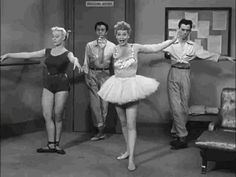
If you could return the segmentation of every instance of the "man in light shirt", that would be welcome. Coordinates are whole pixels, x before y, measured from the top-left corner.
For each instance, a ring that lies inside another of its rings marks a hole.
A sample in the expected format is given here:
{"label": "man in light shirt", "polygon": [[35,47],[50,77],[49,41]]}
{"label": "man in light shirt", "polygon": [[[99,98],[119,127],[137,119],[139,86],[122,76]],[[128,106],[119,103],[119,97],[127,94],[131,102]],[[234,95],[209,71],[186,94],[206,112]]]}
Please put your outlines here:
{"label": "man in light shirt", "polygon": [[110,69],[109,67],[112,59],[113,51],[115,46],[116,45],[106,39],[107,34],[109,28],[107,24],[103,22],[97,22],[95,25],[95,30],[97,37],[97,39],[87,43],[85,51],[85,56],[84,60],[83,69],[85,73],[85,77],[86,83],[89,89],[90,103],[93,121],[94,126],[98,128],[98,132],[93,138],[92,136],[91,140],[95,141],[104,139],[105,137],[104,131],[106,118],[108,110],[108,103],[103,100],[99,97],[97,93],[103,83],[109,78],[110,74]]}
{"label": "man in light shirt", "polygon": [[171,60],[171,68],[169,72],[168,79],[168,91],[171,113],[172,113],[173,121],[171,131],[171,133],[174,138],[170,143],[172,149],[179,149],[187,147],[187,143],[186,138],[188,134],[186,127],[187,120],[188,116],[188,103],[190,95],[190,65],[189,61],[190,61],[196,58],[204,60],[210,60],[216,62],[226,60],[233,61],[236,59],[231,57],[225,56],[221,56],[220,54],[214,53],[209,52],[203,49],[203,47],[194,42],[190,41],[188,38],[192,28],[192,20],[182,19],[179,22],[178,26],[181,34],[175,43],[163,50],[165,52],[170,56]]}

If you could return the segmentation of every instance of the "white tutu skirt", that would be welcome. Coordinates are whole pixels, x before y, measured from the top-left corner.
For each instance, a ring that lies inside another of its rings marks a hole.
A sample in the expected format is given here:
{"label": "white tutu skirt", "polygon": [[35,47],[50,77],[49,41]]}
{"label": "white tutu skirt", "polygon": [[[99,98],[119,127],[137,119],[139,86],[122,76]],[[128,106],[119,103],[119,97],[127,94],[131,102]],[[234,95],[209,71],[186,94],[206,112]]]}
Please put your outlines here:
{"label": "white tutu skirt", "polygon": [[124,77],[124,78],[113,75],[107,80],[105,82],[101,87],[99,91],[98,90],[98,95],[104,100],[113,103],[124,104],[130,102],[136,101],[144,98],[150,95],[157,90],[160,83],[154,79],[146,77],[140,75],[136,75],[132,77]]}

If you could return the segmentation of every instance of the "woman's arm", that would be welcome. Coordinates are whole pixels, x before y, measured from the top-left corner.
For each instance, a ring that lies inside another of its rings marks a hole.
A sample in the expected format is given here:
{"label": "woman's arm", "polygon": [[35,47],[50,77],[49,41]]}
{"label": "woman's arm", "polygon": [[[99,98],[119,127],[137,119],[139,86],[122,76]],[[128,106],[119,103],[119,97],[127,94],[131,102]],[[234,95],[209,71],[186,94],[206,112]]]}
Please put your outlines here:
{"label": "woman's arm", "polygon": [[79,72],[81,72],[81,65],[79,63],[78,58],[74,56],[72,52],[69,52],[68,55],[67,55],[70,61],[70,62],[74,64],[73,70],[77,67]]}
{"label": "woman's arm", "polygon": [[88,64],[88,57],[89,45],[87,44],[85,48],[85,52],[84,61],[82,69],[85,74],[88,74],[88,69],[89,71]]}
{"label": "woman's arm", "polygon": [[32,52],[28,52],[12,53],[8,53],[1,56],[1,62],[9,58],[17,58],[22,59],[37,58],[44,57],[45,55],[45,49],[43,49],[41,50]]}
{"label": "woman's arm", "polygon": [[138,44],[137,47],[138,45],[138,51],[144,53],[156,53],[166,48],[175,42],[178,38],[180,34],[180,32],[178,29],[175,36],[173,39],[164,41],[164,42],[158,44],[142,45]]}
{"label": "woman's arm", "polygon": [[164,49],[172,44],[177,40],[175,38],[171,40],[167,40],[161,43],[157,44],[153,44],[145,45],[137,44],[138,50],[139,52],[146,53],[156,53]]}

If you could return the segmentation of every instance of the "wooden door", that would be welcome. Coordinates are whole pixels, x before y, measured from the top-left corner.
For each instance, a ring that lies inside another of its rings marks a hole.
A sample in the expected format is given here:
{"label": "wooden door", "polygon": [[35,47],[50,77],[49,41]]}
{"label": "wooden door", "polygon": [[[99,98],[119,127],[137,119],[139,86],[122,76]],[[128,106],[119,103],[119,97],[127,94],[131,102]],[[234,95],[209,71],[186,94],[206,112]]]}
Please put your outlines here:
{"label": "wooden door", "polygon": [[[96,36],[94,26],[96,22],[101,21],[108,23],[109,27],[108,35],[108,39],[116,44],[113,27],[117,21],[125,20],[129,23],[134,27],[134,0],[124,0],[102,1],[71,0],[65,0],[65,22],[67,29],[71,29],[72,32],[67,45],[70,50],[74,52],[75,56],[79,57],[80,64],[82,65],[84,61],[84,55],[86,43],[96,39]],[[91,131],[93,126],[90,112],[91,113],[89,105],[89,98],[88,89],[85,83],[84,79],[84,75],[74,72],[70,74],[72,86],[69,102],[68,106],[66,110],[66,128],[70,130],[77,131],[86,132]],[[107,123],[107,131],[112,133],[116,132],[120,132],[120,125],[113,105],[109,105],[109,110],[106,125]],[[109,4],[108,7],[106,3],[102,4],[103,2],[107,2]],[[99,2],[97,5],[92,3],[97,3],[95,2]],[[133,40],[134,36],[133,34],[131,40]],[[110,7],[109,5],[114,4]]]}

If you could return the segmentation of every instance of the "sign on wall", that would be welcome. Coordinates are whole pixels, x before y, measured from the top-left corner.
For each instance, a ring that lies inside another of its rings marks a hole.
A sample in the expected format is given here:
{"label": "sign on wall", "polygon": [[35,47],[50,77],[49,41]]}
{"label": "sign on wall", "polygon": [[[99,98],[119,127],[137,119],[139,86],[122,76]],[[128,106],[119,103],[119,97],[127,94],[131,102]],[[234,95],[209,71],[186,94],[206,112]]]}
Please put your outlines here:
{"label": "sign on wall", "polygon": [[114,1],[86,1],[86,7],[114,7]]}

